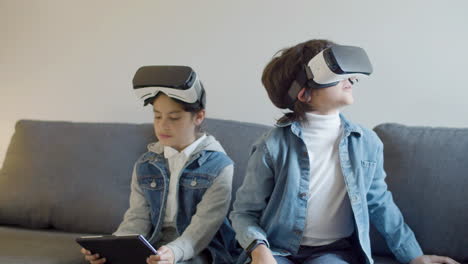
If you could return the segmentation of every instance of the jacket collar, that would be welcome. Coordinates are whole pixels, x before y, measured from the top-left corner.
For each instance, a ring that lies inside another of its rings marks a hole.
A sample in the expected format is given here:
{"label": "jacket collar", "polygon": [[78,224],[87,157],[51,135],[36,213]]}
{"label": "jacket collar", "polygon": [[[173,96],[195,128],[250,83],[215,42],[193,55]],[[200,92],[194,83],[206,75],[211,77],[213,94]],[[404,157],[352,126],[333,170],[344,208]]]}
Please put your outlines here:
{"label": "jacket collar", "polygon": [[[343,126],[344,134],[347,137],[353,134],[359,137],[363,134],[362,128],[355,124],[345,118],[343,114],[340,113],[340,118]],[[277,127],[285,127],[290,126],[293,133],[294,134],[299,137],[302,138],[302,126],[300,122],[296,121],[286,121],[284,122],[279,122],[274,125]]]}

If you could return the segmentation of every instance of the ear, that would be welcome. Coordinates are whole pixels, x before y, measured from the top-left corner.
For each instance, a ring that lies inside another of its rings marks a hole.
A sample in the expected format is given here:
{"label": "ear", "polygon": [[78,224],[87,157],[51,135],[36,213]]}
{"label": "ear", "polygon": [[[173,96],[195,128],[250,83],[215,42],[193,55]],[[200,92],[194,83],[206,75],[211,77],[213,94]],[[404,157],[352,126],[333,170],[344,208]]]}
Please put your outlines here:
{"label": "ear", "polygon": [[304,103],[309,103],[311,99],[309,94],[306,92],[306,88],[302,88],[299,92],[297,97],[299,101],[303,102]]}
{"label": "ear", "polygon": [[194,121],[196,126],[198,126],[204,121],[206,112],[205,113],[205,109],[203,109],[201,110],[195,114],[195,116]]}

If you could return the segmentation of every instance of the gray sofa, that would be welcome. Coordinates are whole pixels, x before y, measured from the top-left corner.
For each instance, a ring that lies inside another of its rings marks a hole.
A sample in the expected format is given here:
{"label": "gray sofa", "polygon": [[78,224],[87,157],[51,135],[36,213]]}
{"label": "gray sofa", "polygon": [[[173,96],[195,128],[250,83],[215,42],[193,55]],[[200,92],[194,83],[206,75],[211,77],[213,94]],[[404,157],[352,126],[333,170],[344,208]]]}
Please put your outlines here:
{"label": "gray sofa", "polygon": [[[133,163],[146,149],[146,144],[154,140],[152,124],[84,123],[20,120],[16,125],[0,175],[0,264],[65,264],[84,263],[78,246],[74,241],[75,237],[85,234],[110,234],[116,229],[128,205],[130,178]],[[468,261],[468,195],[465,191],[468,186],[468,129],[408,127],[395,124],[383,124],[375,128],[385,145],[385,165],[388,175],[387,181],[396,201],[426,252],[451,256],[460,261]],[[204,129],[218,138],[236,164],[233,186],[236,190],[241,185],[251,143],[271,127],[255,124],[213,119],[206,119]],[[373,247],[376,263],[397,263],[392,257],[379,235],[372,231]]]}

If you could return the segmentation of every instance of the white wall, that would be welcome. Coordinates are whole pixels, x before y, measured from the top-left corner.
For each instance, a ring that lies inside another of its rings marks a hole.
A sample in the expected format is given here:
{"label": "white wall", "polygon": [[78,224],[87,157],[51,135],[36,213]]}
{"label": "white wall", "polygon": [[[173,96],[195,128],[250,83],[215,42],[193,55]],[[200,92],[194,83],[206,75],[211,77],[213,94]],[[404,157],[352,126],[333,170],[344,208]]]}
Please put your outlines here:
{"label": "white wall", "polygon": [[332,0],[322,1],[221,0],[175,1],[150,0],[146,1],[82,0],[78,1],[50,0],[0,0],[0,162],[2,161],[17,119],[34,119],[109,122],[150,122],[150,112],[137,103],[131,89],[131,79],[138,66],[152,64],[184,64],[193,66],[201,75],[208,92],[208,116],[218,118],[272,124],[281,112],[273,107],[261,85],[260,78],[263,67],[278,49],[312,38],[328,38],[342,44],[359,45],[366,49],[374,65],[375,73],[354,90],[356,103],[345,110],[349,118],[370,127],[383,122],[398,122],[402,124],[468,127],[468,111],[465,105],[468,94],[466,73],[468,38],[468,1],[415,1],[402,0],[386,1],[365,0],[347,1]]}

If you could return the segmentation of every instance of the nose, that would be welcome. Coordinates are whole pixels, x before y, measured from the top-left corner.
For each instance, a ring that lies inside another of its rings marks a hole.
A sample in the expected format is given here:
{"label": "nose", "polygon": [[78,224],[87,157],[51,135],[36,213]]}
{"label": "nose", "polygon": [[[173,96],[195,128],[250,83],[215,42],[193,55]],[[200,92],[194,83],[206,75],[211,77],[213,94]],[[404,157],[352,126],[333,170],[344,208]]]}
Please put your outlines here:
{"label": "nose", "polygon": [[161,118],[161,120],[159,122],[160,127],[165,129],[169,127],[169,120],[166,118]]}

